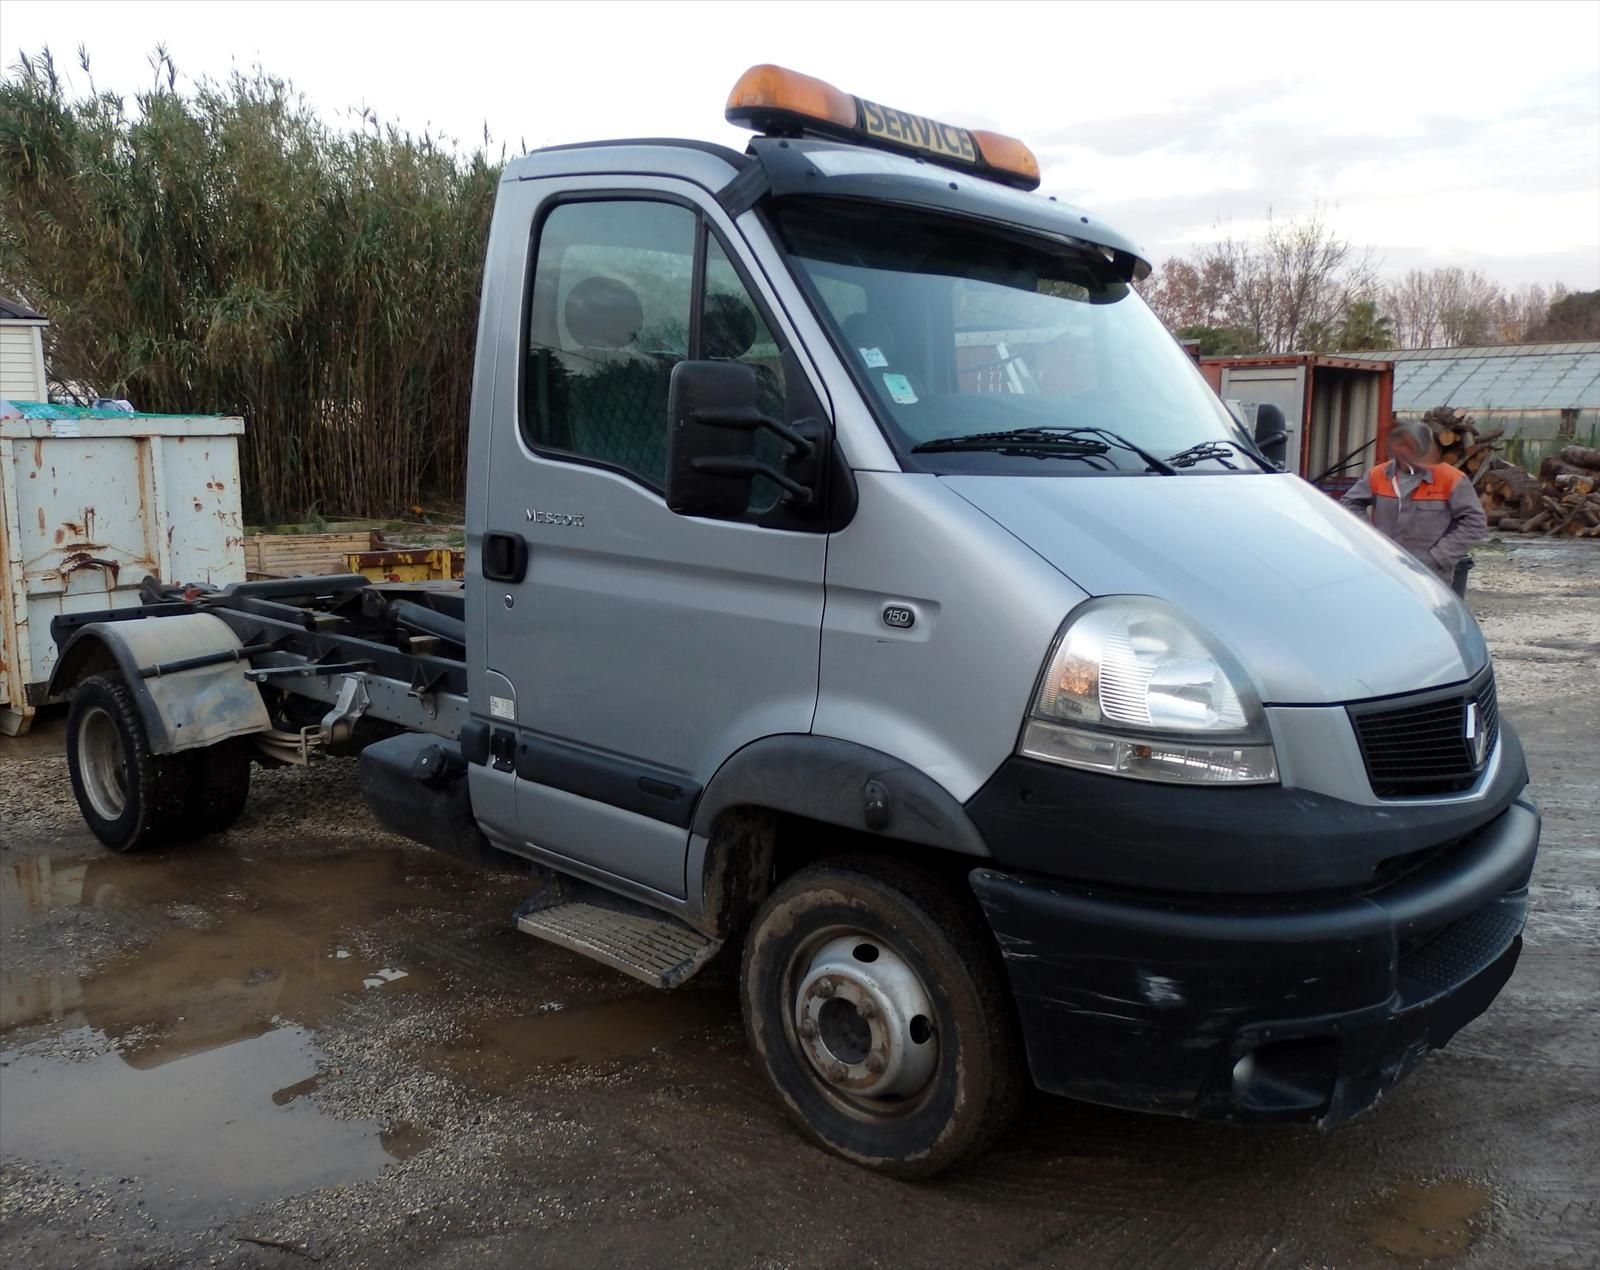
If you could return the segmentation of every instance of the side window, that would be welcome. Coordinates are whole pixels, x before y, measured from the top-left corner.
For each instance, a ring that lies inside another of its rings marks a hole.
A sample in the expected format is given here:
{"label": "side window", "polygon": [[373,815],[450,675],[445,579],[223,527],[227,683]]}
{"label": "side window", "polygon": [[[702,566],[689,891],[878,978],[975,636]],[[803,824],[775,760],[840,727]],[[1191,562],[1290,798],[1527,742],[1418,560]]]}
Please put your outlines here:
{"label": "side window", "polygon": [[665,477],[668,385],[673,366],[688,356],[698,216],[684,206],[644,200],[560,204],[544,219],[539,237],[530,305],[524,420],[530,443],[616,466],[659,488]]}

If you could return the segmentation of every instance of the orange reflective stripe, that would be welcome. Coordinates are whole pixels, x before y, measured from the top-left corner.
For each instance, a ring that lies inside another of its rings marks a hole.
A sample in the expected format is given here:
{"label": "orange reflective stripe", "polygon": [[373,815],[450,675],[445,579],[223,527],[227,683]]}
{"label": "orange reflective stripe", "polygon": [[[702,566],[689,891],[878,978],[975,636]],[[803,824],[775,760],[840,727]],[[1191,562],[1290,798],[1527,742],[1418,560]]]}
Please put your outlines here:
{"label": "orange reflective stripe", "polygon": [[[1428,468],[1428,479],[1416,488],[1410,497],[1412,502],[1447,501],[1455,488],[1464,477],[1462,471],[1452,466],[1442,464]],[[1369,485],[1375,495],[1393,498],[1398,496],[1392,477],[1392,463],[1386,463],[1374,468],[1369,474]]]}
{"label": "orange reflective stripe", "polygon": [[1461,471],[1449,465],[1442,464],[1429,468],[1429,479],[1419,486],[1412,497],[1414,501],[1447,501],[1456,486],[1463,477]]}

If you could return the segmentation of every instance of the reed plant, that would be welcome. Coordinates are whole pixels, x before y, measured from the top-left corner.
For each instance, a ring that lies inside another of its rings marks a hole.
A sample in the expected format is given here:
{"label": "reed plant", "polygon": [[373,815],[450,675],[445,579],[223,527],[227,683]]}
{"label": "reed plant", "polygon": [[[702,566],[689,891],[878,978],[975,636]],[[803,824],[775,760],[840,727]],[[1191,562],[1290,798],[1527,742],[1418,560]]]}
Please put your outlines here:
{"label": "reed plant", "polygon": [[500,165],[484,143],[466,152],[430,134],[412,134],[363,112],[347,129],[328,124],[286,82],[259,69],[180,90],[176,69],[164,50],[153,56],[154,83],[131,100],[94,88],[74,93],[47,50],[21,58],[0,81],[0,287],[47,315],[50,378],[159,412],[240,414],[247,423],[241,451],[246,514],[279,522],[312,514],[376,517],[430,499],[459,500],[463,482],[478,299],[487,228]]}

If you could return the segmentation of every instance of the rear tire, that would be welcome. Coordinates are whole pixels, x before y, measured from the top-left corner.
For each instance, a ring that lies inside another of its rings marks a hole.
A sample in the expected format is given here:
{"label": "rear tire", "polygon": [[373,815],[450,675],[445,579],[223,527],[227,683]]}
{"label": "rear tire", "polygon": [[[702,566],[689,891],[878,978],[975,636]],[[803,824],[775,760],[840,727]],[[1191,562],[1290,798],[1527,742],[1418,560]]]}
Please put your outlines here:
{"label": "rear tire", "polygon": [[79,809],[93,834],[110,850],[125,852],[173,841],[189,787],[190,771],[182,756],[153,755],[132,691],[119,675],[105,672],[81,681],[72,695],[68,716],[67,755],[70,780]]}
{"label": "rear tire", "polygon": [[251,772],[251,741],[236,737],[180,756],[188,762],[191,791],[185,816],[185,829],[196,834],[218,833],[230,828],[241,816],[248,800]]}
{"label": "rear tire", "polygon": [[975,905],[951,885],[893,861],[870,859],[806,867],[783,883],[759,910],[745,943],[740,996],[751,1049],[792,1119],[810,1140],[855,1164],[909,1180],[932,1176],[984,1150],[1010,1123],[1027,1087],[1021,1044],[996,946]]}

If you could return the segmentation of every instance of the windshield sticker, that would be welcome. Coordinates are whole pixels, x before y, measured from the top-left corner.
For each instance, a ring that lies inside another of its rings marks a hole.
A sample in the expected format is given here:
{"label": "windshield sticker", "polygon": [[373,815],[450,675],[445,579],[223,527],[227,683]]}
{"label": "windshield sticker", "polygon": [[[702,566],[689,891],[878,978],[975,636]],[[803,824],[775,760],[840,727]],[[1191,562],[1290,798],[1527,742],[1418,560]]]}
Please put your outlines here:
{"label": "windshield sticker", "polygon": [[883,375],[883,382],[893,401],[898,404],[915,404],[918,399],[907,377],[901,374],[888,373]]}
{"label": "windshield sticker", "polygon": [[867,368],[882,368],[888,364],[887,359],[878,347],[868,348],[863,347],[858,350]]}

